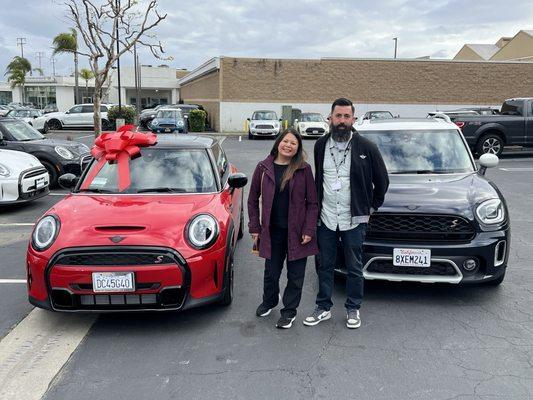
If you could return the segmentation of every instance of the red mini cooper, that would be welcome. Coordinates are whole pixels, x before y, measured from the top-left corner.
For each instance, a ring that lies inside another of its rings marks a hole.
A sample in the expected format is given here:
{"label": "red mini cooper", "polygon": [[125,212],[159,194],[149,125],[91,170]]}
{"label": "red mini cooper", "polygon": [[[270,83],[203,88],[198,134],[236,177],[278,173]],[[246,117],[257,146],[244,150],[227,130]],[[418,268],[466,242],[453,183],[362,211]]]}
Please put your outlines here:
{"label": "red mini cooper", "polygon": [[71,174],[60,176],[60,185],[73,188],[71,193],[45,213],[35,226],[27,252],[27,276],[29,300],[35,306],[56,311],[181,310],[209,303],[231,304],[233,295],[233,256],[237,239],[243,235],[243,190],[248,178],[229,163],[219,141],[213,138],[184,135],[160,135],[126,132],[102,134],[91,152],[95,158],[85,170],[80,179]]}

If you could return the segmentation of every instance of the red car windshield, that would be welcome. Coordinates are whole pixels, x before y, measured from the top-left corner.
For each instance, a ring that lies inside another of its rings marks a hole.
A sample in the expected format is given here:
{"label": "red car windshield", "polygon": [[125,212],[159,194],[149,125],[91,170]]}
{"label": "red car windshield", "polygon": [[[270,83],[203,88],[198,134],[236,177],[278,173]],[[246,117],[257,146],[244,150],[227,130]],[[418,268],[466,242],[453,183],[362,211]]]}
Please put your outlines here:
{"label": "red car windshield", "polygon": [[[212,166],[206,150],[198,149],[151,148],[141,148],[141,155],[130,160],[130,172],[131,184],[126,191],[119,192],[118,183],[118,163],[106,163],[94,178],[88,187],[82,191],[106,193],[181,193],[205,193],[216,192],[216,182]],[[93,162],[90,168],[95,168],[97,163]],[[90,176],[90,171],[85,176]]]}

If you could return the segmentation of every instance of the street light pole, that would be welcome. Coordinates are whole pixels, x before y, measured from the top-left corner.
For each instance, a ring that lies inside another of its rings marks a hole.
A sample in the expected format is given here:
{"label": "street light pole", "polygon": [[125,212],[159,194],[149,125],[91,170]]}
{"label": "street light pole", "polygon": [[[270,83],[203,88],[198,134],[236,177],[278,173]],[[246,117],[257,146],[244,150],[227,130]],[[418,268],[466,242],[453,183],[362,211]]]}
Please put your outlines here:
{"label": "street light pole", "polygon": [[395,41],[394,48],[394,59],[398,58],[397,57],[397,44],[398,38],[396,37],[394,38],[393,39],[394,43]]}
{"label": "street light pole", "polygon": [[[117,57],[117,70],[118,88],[119,117],[122,118],[121,90],[120,69],[120,59],[121,58]],[[118,57],[119,51],[119,39],[118,18],[120,14],[120,0],[116,0],[116,2],[117,12],[115,17],[116,29],[116,41],[117,55]]]}

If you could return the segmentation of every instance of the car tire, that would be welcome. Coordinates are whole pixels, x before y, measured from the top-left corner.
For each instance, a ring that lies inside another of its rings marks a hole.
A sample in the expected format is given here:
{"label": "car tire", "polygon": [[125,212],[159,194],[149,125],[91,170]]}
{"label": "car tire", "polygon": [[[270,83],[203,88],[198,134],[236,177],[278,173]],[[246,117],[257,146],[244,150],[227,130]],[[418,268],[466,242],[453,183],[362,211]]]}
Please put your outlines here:
{"label": "car tire", "polygon": [[489,133],[482,136],[478,141],[475,148],[475,151],[478,156],[485,154],[494,154],[499,157],[502,154],[504,146],[504,141],[500,135],[496,133]]}
{"label": "car tire", "polygon": [[220,305],[224,306],[228,306],[232,303],[233,299],[234,285],[234,263],[232,254],[230,253],[228,261],[228,268],[224,276],[224,282],[223,286],[224,290],[222,298],[220,301]]}
{"label": "car tire", "polygon": [[60,121],[56,119],[52,119],[45,123],[45,132],[46,130],[46,126],[48,129],[48,131],[53,130],[62,130],[62,125]]}
{"label": "car tire", "polygon": [[54,165],[50,162],[45,160],[39,160],[43,166],[44,166],[47,171],[49,175],[49,187],[51,188],[55,188],[58,184],[58,175],[57,170],[56,170]]}

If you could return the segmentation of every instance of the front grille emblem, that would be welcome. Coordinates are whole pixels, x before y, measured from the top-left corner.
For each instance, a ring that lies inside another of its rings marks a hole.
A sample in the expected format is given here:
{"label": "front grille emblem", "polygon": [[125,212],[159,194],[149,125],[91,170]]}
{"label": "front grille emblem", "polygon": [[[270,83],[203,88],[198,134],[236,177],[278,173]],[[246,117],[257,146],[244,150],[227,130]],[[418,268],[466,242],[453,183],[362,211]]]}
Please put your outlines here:
{"label": "front grille emblem", "polygon": [[125,237],[119,236],[118,235],[116,236],[109,237],[109,238],[112,242],[116,244],[120,242],[125,239]]}
{"label": "front grille emblem", "polygon": [[159,264],[162,263],[164,257],[162,255],[158,255],[160,256],[157,256],[154,262],[155,264]]}
{"label": "front grille emblem", "polygon": [[417,209],[421,207],[418,205],[407,205],[406,208],[412,211],[416,210]]}
{"label": "front grille emblem", "polygon": [[459,220],[455,219],[451,222],[450,229],[453,229],[459,226]]}

